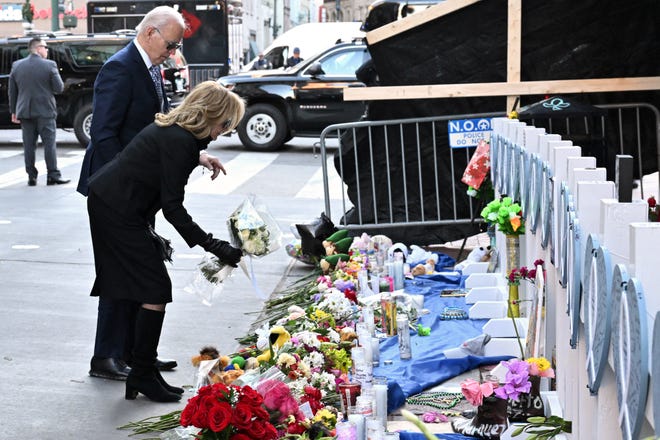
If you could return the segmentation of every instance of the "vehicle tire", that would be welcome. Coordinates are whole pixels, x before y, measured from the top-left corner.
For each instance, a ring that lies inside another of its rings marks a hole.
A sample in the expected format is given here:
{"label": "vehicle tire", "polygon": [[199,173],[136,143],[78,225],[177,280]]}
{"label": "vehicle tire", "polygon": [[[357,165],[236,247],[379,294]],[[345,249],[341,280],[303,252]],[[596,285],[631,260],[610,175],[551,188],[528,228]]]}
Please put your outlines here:
{"label": "vehicle tire", "polygon": [[267,104],[256,104],[247,108],[245,115],[237,128],[239,138],[246,149],[260,151],[274,151],[281,148],[289,132],[284,115],[274,106]]}
{"label": "vehicle tire", "polygon": [[92,117],[92,103],[86,103],[79,108],[75,115],[73,122],[74,133],[81,146],[86,148],[90,140],[90,133]]}

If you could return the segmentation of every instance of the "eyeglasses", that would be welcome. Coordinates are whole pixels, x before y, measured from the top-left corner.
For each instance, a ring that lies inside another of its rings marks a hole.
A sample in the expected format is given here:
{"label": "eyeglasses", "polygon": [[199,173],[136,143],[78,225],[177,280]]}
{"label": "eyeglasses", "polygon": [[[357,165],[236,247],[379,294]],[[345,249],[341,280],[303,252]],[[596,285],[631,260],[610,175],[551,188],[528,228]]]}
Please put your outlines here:
{"label": "eyeglasses", "polygon": [[232,121],[231,119],[227,119],[222,125],[222,131],[225,132],[229,129],[232,123]]}
{"label": "eyeglasses", "polygon": [[166,44],[166,48],[169,52],[170,51],[181,48],[182,44],[181,42],[170,41],[165,39],[162,34],[158,28],[154,28],[163,39]]}
{"label": "eyeglasses", "polygon": [[38,45],[37,48],[41,48],[48,49],[48,46],[44,45]]}

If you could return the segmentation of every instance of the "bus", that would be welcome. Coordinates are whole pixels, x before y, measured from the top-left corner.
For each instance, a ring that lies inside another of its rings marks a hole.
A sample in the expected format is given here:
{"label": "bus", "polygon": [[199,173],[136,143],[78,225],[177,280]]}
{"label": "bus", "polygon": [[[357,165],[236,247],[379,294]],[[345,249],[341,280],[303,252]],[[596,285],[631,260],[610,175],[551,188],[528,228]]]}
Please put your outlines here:
{"label": "bus", "polygon": [[229,66],[227,0],[215,0],[211,1],[197,0],[174,1],[170,0],[114,0],[110,1],[91,1],[87,3],[87,27],[89,33],[98,33],[119,32],[123,30],[134,30],[146,13],[158,6],[164,5],[173,7],[181,12],[189,27],[184,34],[182,50],[188,64],[191,88],[204,80],[214,80],[229,73]]}

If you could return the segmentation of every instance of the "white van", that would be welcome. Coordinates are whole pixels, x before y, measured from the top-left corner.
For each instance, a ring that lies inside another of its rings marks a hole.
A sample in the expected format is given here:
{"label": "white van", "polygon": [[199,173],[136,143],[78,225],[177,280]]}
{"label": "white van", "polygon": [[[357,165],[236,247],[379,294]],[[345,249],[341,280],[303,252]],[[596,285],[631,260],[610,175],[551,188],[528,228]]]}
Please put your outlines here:
{"label": "white van", "polygon": [[[289,30],[278,37],[263,51],[264,58],[268,60],[273,69],[284,68],[288,57],[292,56],[294,48],[298,47],[300,51],[300,58],[306,59],[315,55],[341,41],[348,42],[357,38],[365,38],[365,33],[360,30],[361,22],[324,22],[322,23],[308,23],[299,25]],[[257,58],[255,58],[242,67],[241,71],[250,71]]]}

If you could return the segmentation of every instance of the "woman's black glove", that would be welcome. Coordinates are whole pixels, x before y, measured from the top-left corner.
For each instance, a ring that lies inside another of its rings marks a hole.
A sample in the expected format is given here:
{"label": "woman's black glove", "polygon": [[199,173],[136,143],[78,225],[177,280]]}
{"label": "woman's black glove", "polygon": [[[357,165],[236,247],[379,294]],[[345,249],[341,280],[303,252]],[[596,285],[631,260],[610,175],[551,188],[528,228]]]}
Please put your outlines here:
{"label": "woman's black glove", "polygon": [[204,249],[204,250],[213,254],[223,263],[232,266],[236,268],[243,254],[241,250],[232,246],[226,241],[213,238],[212,234],[208,234],[207,238],[204,242],[200,244]]}

